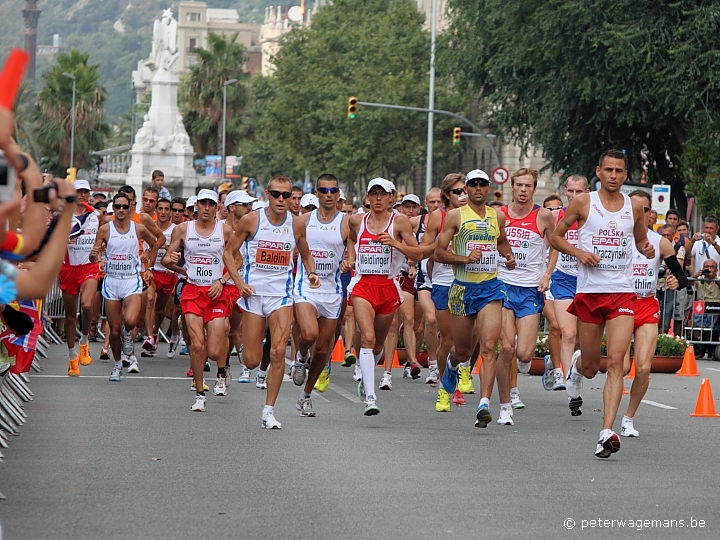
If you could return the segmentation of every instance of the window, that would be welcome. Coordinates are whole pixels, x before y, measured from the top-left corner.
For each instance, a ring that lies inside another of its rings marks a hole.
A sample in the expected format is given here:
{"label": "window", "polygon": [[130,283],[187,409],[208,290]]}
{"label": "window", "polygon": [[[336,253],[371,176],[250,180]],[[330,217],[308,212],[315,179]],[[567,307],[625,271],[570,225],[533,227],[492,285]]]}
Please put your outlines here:
{"label": "window", "polygon": [[187,16],[187,20],[191,22],[197,22],[201,21],[201,14],[196,12],[189,12]]}
{"label": "window", "polygon": [[188,51],[190,53],[194,53],[196,48],[197,48],[197,38],[195,37],[191,37],[189,38]]}

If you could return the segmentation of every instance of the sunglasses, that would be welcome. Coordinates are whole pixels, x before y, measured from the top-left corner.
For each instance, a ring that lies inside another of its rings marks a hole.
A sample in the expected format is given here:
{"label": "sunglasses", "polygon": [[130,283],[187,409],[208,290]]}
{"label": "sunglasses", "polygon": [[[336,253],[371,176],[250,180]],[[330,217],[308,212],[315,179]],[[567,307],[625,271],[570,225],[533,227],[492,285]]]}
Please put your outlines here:
{"label": "sunglasses", "polygon": [[554,206],[550,207],[547,207],[545,208],[551,211],[555,211],[562,210],[563,207],[561,206]]}
{"label": "sunglasses", "polygon": [[467,180],[465,183],[466,187],[469,187],[474,188],[479,186],[483,187],[487,187],[491,184],[485,180],[481,179],[470,179],[472,180]]}
{"label": "sunglasses", "polygon": [[182,213],[186,210],[184,209],[176,208],[172,208],[171,211],[177,213]]}
{"label": "sunglasses", "polygon": [[450,193],[457,195],[461,195],[465,193],[465,188],[456,188],[454,189],[449,189]]}
{"label": "sunglasses", "polygon": [[647,213],[651,211],[652,209],[651,207],[643,206],[643,209],[645,213]]}
{"label": "sunglasses", "polygon": [[155,202],[159,199],[154,198],[142,197],[143,202]]}
{"label": "sunglasses", "polygon": [[288,191],[280,192],[282,191],[274,190],[268,190],[268,194],[275,199],[279,199],[281,197],[286,200],[291,198],[292,194],[292,192]]}
{"label": "sunglasses", "polygon": [[318,192],[322,194],[326,194],[331,193],[329,194],[334,194],[339,192],[339,188],[337,187],[319,187],[317,188],[316,188]]}
{"label": "sunglasses", "polygon": [[113,204],[113,208],[117,210],[128,210],[130,207],[130,205],[128,204]]}

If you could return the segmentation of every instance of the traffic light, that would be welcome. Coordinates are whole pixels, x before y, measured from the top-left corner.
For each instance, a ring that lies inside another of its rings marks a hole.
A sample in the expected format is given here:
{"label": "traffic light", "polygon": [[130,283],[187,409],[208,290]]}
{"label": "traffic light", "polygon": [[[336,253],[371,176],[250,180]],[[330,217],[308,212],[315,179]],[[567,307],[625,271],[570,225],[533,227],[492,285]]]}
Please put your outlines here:
{"label": "traffic light", "polygon": [[69,182],[75,182],[76,180],[77,168],[73,167],[69,167],[71,168],[68,168],[66,172],[67,172],[66,180]]}
{"label": "traffic light", "polygon": [[356,97],[349,97],[348,102],[347,113],[348,119],[354,119],[356,115],[357,109],[357,101],[358,101]]}
{"label": "traffic light", "polygon": [[494,200],[498,201],[502,201],[503,197],[503,192],[500,190],[495,190],[494,193]]}
{"label": "traffic light", "polygon": [[249,184],[249,177],[242,176],[242,187],[241,189],[247,192]]}
{"label": "traffic light", "polygon": [[401,202],[404,197],[405,197],[405,193],[403,192],[397,192],[396,195],[396,202]]}
{"label": "traffic light", "polygon": [[461,139],[461,128],[456,126],[453,130],[453,145],[460,145]]}

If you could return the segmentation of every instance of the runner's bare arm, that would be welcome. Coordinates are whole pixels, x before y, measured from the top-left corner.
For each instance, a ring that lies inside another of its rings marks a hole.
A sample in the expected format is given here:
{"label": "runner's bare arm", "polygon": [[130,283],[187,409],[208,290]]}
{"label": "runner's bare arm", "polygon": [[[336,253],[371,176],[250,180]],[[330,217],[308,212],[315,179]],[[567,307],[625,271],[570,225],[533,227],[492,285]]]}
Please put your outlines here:
{"label": "runner's bare arm", "polygon": [[473,251],[469,256],[452,254],[448,249],[453,237],[456,233],[460,225],[460,216],[459,209],[453,209],[447,213],[442,230],[438,236],[433,256],[435,261],[448,264],[466,264],[478,261],[480,255],[479,250]]}
{"label": "runner's bare arm", "polygon": [[255,289],[244,283],[238,271],[238,261],[236,257],[242,245],[254,232],[257,228],[259,218],[257,212],[252,212],[242,217],[235,225],[235,229],[226,246],[223,256],[223,262],[228,273],[235,283],[243,297],[249,297]]}
{"label": "runner's bare arm", "polygon": [[174,228],[171,236],[171,240],[167,250],[161,261],[161,264],[170,270],[182,275],[186,275],[186,271],[177,265],[177,263],[180,259],[180,245],[185,237],[187,227],[187,223],[181,223]]}
{"label": "runner's bare arm", "polygon": [[421,239],[420,244],[424,259],[432,257],[435,250],[435,241],[437,238],[441,221],[441,210],[436,210],[430,214],[426,227],[425,233]]}
{"label": "runner's bare arm", "polygon": [[388,245],[398,250],[410,260],[415,261],[422,260],[422,252],[419,247],[416,239],[413,233],[411,224],[409,218],[403,215],[399,215],[395,217],[393,230],[395,238],[392,238],[385,233],[381,233],[377,236],[384,245]]}
{"label": "runner's bare arm", "polygon": [[550,245],[557,251],[576,257],[581,264],[593,267],[599,263],[600,257],[594,253],[586,252],[571,245],[564,237],[567,232],[577,220],[579,226],[583,225],[589,210],[590,196],[584,193],[575,197],[569,204],[563,217],[557,224],[553,232],[550,236]]}
{"label": "runner's bare arm", "polygon": [[[293,222],[296,245],[302,263],[306,271],[311,288],[318,288],[320,285],[319,277],[315,270],[315,262],[313,257],[311,256],[306,236],[306,231],[307,217],[306,220],[298,219]],[[309,213],[304,215],[309,216]]]}
{"label": "runner's bare arm", "polygon": [[161,249],[165,242],[165,236],[161,233],[159,237],[157,237],[143,225],[138,225],[138,235],[150,245],[151,247],[148,260],[151,262],[148,270],[149,272],[156,259],[158,250]]}
{"label": "runner's bare arm", "polygon": [[344,216],[341,223],[341,234],[344,242],[348,242],[347,241],[349,234],[349,225],[350,219],[348,216]]}
{"label": "runner's bare arm", "polygon": [[555,260],[552,265],[548,262],[546,266],[546,270],[540,281],[539,288],[540,292],[545,292],[549,287],[551,276],[557,260],[557,255],[555,250],[549,245],[549,238],[555,227],[555,219],[551,211],[542,208],[538,213],[537,220],[538,228],[546,243],[550,250],[550,257],[555,252]]}
{"label": "runner's bare arm", "polygon": [[637,250],[645,255],[649,259],[653,259],[655,256],[654,246],[647,240],[647,228],[643,206],[641,202],[636,200],[632,200],[632,204],[634,219],[634,225],[633,234]]}
{"label": "runner's bare arm", "polygon": [[89,255],[89,262],[97,262],[100,255],[107,240],[109,227],[107,224],[105,224],[100,226],[96,235],[94,245]]}
{"label": "runner's bare arm", "polygon": [[350,217],[348,221],[348,233],[347,242],[344,259],[341,265],[341,272],[345,272],[354,267],[356,256],[355,247],[357,240],[357,234],[362,216],[357,214]]}
{"label": "runner's bare arm", "polygon": [[505,233],[505,214],[501,212],[497,212],[497,217],[500,233],[498,237],[497,246],[498,251],[506,260],[505,264],[508,270],[514,270],[516,266],[516,262],[512,250]]}

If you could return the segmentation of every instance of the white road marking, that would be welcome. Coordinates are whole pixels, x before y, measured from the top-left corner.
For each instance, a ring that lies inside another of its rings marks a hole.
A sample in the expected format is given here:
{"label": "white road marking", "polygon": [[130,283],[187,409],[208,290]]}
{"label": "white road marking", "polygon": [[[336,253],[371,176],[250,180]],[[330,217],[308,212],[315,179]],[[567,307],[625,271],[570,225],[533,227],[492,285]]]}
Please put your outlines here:
{"label": "white road marking", "polygon": [[708,368],[710,367],[704,369],[715,371],[718,372],[720,372],[720,369],[714,368]]}
{"label": "white road marking", "polygon": [[642,402],[643,403],[663,409],[670,410],[678,410],[676,409],[678,408],[667,405],[653,401],[643,399]]}
{"label": "white road marking", "polygon": [[332,383],[329,385],[329,389],[334,391],[341,396],[345,398],[354,403],[362,403],[362,401],[355,395]]}
{"label": "white road marking", "polygon": [[[151,376],[129,375],[122,374],[125,380],[134,379],[157,380],[182,380],[191,381],[193,378],[185,377],[163,377]],[[57,378],[72,379],[75,377],[70,377],[66,375],[44,375],[35,374],[30,377],[33,378]],[[108,375],[81,375],[81,379],[95,378],[100,379],[107,379]]]}

